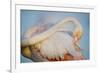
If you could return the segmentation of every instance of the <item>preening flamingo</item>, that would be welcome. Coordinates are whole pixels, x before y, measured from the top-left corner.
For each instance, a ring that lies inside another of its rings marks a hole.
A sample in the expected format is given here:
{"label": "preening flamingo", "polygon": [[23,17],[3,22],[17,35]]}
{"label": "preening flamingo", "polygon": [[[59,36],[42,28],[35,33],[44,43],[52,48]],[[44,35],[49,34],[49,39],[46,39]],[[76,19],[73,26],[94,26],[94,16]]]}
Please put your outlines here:
{"label": "preening flamingo", "polygon": [[[82,56],[81,50],[78,43],[81,38],[83,34],[83,30],[81,25],[79,21],[76,18],[72,17],[66,17],[66,18],[62,20],[56,24],[52,27],[48,29],[47,30],[45,25],[44,25],[40,27],[40,26],[30,28],[23,36],[27,38],[21,40],[21,52],[23,56],[28,58],[32,60],[33,61],[41,61],[39,62],[46,61],[59,61],[76,60],[80,60],[84,59],[83,54]],[[71,22],[74,26],[75,24],[75,28],[73,32],[68,30],[67,27]],[[69,33],[69,32],[73,34],[71,36]]]}

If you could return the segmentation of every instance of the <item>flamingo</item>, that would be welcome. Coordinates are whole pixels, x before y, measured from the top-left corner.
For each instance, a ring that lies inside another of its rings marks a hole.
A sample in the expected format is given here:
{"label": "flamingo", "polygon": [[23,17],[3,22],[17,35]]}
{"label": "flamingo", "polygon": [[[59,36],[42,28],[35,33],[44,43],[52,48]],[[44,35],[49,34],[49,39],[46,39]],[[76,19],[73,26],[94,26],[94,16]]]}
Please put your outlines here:
{"label": "flamingo", "polygon": [[[21,40],[21,52],[23,56],[32,60],[33,61],[39,62],[52,61],[60,61],[77,60],[82,60],[84,59],[84,55],[83,57],[81,50],[79,46],[79,42],[83,34],[83,29],[80,23],[76,18],[72,17],[66,17],[66,18],[57,23],[52,27],[48,29],[46,29],[46,25],[42,25],[35,27],[33,27],[26,31],[25,35],[23,36],[27,38]],[[75,24],[75,28],[73,32],[68,30],[67,27],[71,22],[74,26]],[[72,33],[70,36],[69,32]]]}

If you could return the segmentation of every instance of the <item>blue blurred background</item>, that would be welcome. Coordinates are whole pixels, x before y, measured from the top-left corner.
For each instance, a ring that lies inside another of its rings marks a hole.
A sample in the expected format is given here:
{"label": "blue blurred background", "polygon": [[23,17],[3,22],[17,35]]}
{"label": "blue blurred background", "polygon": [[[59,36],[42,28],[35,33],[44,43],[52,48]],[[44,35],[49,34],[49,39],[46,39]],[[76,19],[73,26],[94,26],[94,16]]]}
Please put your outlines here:
{"label": "blue blurred background", "polygon": [[[22,10],[20,11],[21,15],[21,35],[31,27],[33,27],[39,24],[43,24],[44,23],[48,25],[52,25],[60,21],[61,20],[63,20],[65,18],[71,16],[69,17],[74,17],[79,20],[82,25],[84,33],[82,39],[80,41],[80,46],[82,50],[82,52],[86,59],[89,59],[89,33],[90,35],[89,30],[90,28],[89,23],[90,25],[89,20],[89,13],[84,13],[80,12],[82,13],[78,12],[64,12],[58,11],[60,12],[52,11],[43,11],[29,10]],[[32,61],[26,58],[21,55],[21,63],[25,63],[32,62]]]}

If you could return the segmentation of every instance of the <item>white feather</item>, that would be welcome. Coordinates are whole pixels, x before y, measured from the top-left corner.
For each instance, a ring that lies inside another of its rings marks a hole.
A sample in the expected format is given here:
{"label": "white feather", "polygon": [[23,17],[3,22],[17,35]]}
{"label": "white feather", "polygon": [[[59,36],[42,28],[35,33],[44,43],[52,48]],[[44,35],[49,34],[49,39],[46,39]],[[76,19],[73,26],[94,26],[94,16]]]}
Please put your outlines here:
{"label": "white feather", "polygon": [[[77,25],[76,26],[72,26],[76,28],[77,29],[74,29],[75,30],[78,29],[79,29],[80,32],[82,32],[82,28],[80,24],[75,18],[69,17],[67,18],[64,20],[63,20],[50,29],[42,33],[32,37],[33,38],[28,38],[22,41],[22,46],[29,45],[35,45],[36,48],[40,49],[41,53],[44,57],[53,58],[59,59],[59,57],[62,58],[65,56],[63,55],[68,53],[72,55],[72,56],[76,56],[81,55],[81,52],[80,52],[76,50],[75,51],[75,46],[73,42],[74,38],[67,33],[68,31],[67,26],[73,23],[73,25]],[[66,33],[62,32],[65,31],[66,31]],[[74,30],[73,29],[73,28],[71,29]]]}
{"label": "white feather", "polygon": [[80,52],[76,51],[74,46],[73,43],[73,38],[67,34],[62,32],[56,32],[56,33],[46,40],[38,44],[41,44],[41,47],[36,46],[39,48],[40,48],[42,54],[49,58],[56,58],[60,57],[63,58],[64,54],[70,53],[71,55],[75,56],[80,54]]}

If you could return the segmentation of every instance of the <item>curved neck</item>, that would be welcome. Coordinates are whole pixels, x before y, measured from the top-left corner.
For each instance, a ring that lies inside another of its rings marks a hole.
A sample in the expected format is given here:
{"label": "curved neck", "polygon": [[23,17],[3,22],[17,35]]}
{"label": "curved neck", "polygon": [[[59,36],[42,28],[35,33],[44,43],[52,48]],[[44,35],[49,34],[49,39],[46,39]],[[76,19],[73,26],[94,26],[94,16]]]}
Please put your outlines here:
{"label": "curved neck", "polygon": [[46,31],[35,36],[31,38],[23,40],[22,40],[21,44],[22,42],[22,46],[24,46],[33,45],[42,41],[48,38],[54,34],[54,33],[58,31],[58,29],[62,27],[64,25],[69,25],[65,23],[69,22],[73,22],[75,24],[76,28],[77,29],[78,29],[82,32],[83,31],[81,25],[77,19],[72,17],[67,17],[67,18],[56,24],[54,24],[56,25],[52,27]]}

